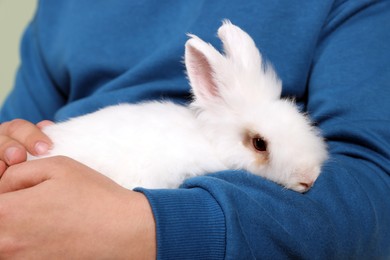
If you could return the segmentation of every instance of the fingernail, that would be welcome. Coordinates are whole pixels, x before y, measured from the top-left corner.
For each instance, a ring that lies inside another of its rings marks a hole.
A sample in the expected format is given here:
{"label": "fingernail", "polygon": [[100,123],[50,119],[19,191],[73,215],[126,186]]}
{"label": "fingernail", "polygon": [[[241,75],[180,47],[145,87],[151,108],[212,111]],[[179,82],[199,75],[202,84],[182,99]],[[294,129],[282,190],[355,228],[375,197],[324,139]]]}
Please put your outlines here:
{"label": "fingernail", "polygon": [[13,160],[14,160],[15,156],[19,151],[20,150],[16,147],[10,147],[5,150],[5,158],[8,165],[12,164]]}
{"label": "fingernail", "polygon": [[49,149],[49,145],[47,143],[40,141],[36,143],[34,147],[35,151],[38,155],[42,155],[47,153]]}

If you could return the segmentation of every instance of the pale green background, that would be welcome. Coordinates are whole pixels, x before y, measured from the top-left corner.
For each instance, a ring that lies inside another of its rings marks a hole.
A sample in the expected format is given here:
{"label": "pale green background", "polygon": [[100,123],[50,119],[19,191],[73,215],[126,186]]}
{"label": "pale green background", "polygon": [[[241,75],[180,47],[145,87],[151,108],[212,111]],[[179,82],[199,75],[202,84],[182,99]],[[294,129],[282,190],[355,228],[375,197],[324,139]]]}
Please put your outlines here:
{"label": "pale green background", "polygon": [[13,85],[16,71],[19,64],[19,45],[20,39],[26,26],[33,16],[37,2],[36,0],[0,0],[0,106]]}

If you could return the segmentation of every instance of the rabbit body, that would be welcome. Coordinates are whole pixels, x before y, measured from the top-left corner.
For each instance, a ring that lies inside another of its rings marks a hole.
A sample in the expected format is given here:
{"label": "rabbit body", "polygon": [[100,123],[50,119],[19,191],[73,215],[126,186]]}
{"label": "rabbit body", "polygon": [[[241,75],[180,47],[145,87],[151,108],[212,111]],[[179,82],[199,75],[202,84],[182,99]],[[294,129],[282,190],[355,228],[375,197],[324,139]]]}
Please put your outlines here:
{"label": "rabbit body", "polygon": [[327,159],[326,145],[318,130],[311,126],[309,118],[300,113],[295,104],[290,100],[281,98],[281,83],[272,67],[264,62],[251,37],[239,28],[226,20],[218,31],[218,36],[223,41],[224,55],[194,35],[190,35],[185,47],[185,64],[194,99],[188,106],[182,106],[169,102],[148,102],[137,104],[124,104],[105,108],[96,112],[47,127],[43,131],[54,141],[54,147],[48,156],[65,155],[77,160],[106,175],[127,188],[138,186],[150,188],[171,188],[179,186],[185,178],[228,169],[244,169],[252,173],[266,178],[298,192],[306,192],[313,184],[320,173],[322,163]]}
{"label": "rabbit body", "polygon": [[83,163],[88,166],[104,174],[126,188],[142,187],[155,188],[171,188],[178,187],[184,179],[189,177],[225,169],[227,169],[216,156],[212,147],[200,130],[200,126],[191,110],[182,106],[167,102],[148,102],[140,104],[122,104],[105,108],[99,111],[46,127],[44,131],[54,142],[54,147],[47,156],[65,155]]}

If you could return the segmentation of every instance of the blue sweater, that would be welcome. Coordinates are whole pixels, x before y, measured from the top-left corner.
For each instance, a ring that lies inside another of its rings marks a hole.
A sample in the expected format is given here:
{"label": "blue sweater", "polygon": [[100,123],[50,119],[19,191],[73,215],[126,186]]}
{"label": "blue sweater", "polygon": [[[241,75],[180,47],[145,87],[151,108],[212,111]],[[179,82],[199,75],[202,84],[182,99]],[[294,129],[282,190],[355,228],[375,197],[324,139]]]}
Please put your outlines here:
{"label": "blue sweater", "polygon": [[180,102],[188,102],[189,90],[182,62],[187,31],[195,34],[216,46],[221,46],[215,35],[222,19],[227,18],[248,32],[254,39],[265,57],[272,63],[283,82],[283,96],[296,96],[300,105],[317,123],[327,140],[331,156],[314,187],[307,194],[299,194],[259,177],[242,172],[221,172],[187,180],[180,189],[164,190],[137,189],[145,194],[151,203],[157,226],[158,258],[163,259],[250,259],[255,258],[278,259],[362,259],[390,257],[390,40],[390,1],[348,0],[294,1],[289,0],[269,1],[265,0],[197,1],[153,1],[41,0],[35,17],[25,32],[21,47],[22,64],[17,75],[15,86],[0,113],[0,121],[22,118],[35,122],[45,119],[60,121],[115,103],[167,98]]}

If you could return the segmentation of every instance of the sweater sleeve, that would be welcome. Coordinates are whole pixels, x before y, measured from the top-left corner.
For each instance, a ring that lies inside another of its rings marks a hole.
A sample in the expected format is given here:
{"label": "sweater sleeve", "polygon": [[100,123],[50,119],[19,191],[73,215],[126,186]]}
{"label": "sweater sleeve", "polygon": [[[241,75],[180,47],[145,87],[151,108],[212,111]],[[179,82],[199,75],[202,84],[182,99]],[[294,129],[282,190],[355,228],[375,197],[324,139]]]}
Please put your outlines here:
{"label": "sweater sleeve", "polygon": [[36,20],[34,19],[27,28],[24,34],[21,44],[20,52],[22,63],[18,70],[15,81],[14,87],[0,110],[0,122],[8,121],[17,118],[25,119],[35,123],[45,119],[53,120],[54,114],[65,102],[65,94],[58,87],[51,76],[47,65],[45,61],[37,35]]}
{"label": "sweater sleeve", "polygon": [[390,3],[386,1],[341,1],[334,6],[319,38],[308,81],[307,109],[318,124],[328,142],[330,157],[314,187],[308,193],[300,194],[286,190],[271,182],[241,171],[228,171],[190,179],[178,190],[157,190],[137,189],[147,196],[152,206],[157,225],[158,259],[223,259],[366,259],[370,258],[383,259],[390,257],[390,204],[387,199],[390,195],[390,59],[390,32],[385,25],[390,24]]}

